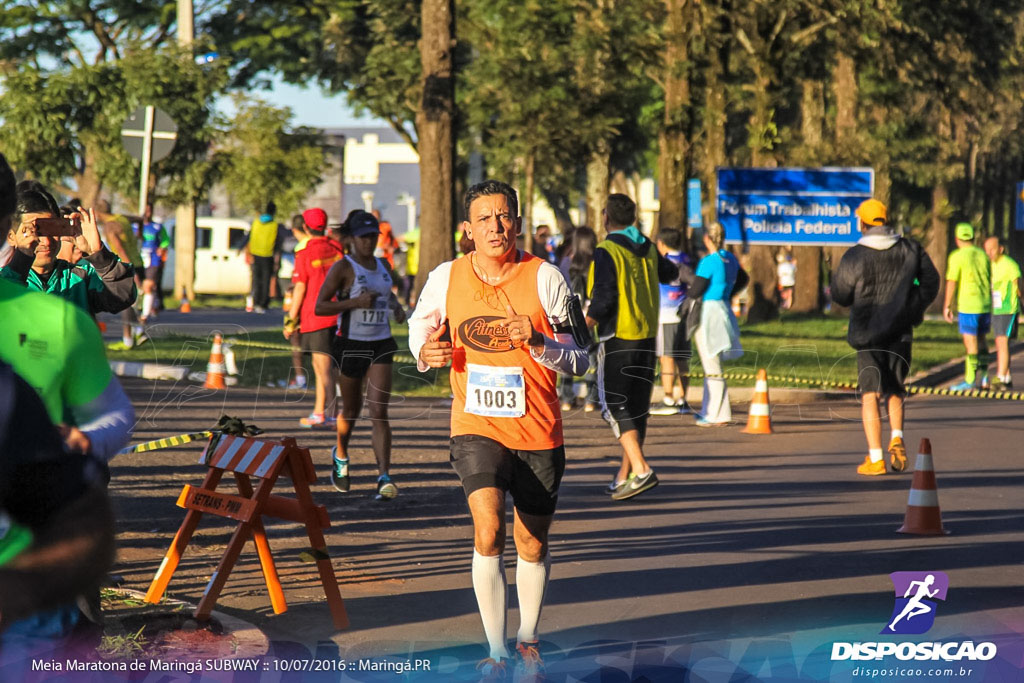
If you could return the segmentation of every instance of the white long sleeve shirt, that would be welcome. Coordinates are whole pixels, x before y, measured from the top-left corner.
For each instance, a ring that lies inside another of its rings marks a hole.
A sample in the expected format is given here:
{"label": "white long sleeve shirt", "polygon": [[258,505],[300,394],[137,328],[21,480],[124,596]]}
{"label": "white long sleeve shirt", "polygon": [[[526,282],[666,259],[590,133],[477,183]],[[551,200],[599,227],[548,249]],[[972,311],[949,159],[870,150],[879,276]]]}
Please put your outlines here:
{"label": "white long sleeve shirt", "polygon": [[[440,265],[431,272],[422,290],[416,307],[409,321],[409,344],[412,354],[417,360],[419,372],[424,372],[429,368],[419,358],[420,350],[430,336],[438,330],[447,317],[446,305],[453,262],[447,262]],[[530,348],[531,357],[542,366],[560,373],[576,376],[583,375],[590,366],[587,351],[577,346],[571,334],[555,332],[554,338],[544,336],[543,349]],[[545,314],[554,330],[569,323],[566,306],[571,290],[562,273],[552,264],[542,263],[537,272],[538,295]]]}

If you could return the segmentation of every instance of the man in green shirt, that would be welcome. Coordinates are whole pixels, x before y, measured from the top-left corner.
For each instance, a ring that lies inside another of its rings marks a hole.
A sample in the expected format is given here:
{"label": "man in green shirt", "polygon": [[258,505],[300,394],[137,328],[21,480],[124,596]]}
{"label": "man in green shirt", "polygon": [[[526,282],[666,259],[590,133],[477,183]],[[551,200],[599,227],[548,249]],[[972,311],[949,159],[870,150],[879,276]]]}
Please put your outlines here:
{"label": "man in green shirt", "polygon": [[954,231],[958,248],[949,255],[947,262],[944,318],[949,324],[953,322],[952,304],[955,297],[958,312],[959,330],[962,335],[966,351],[964,381],[951,388],[955,390],[967,390],[975,388],[976,380],[980,388],[988,388],[988,351],[985,335],[989,332],[992,306],[990,283],[991,279],[991,269],[989,260],[984,251],[973,244],[974,228],[968,223],[958,223]]}
{"label": "man in green shirt", "polygon": [[991,262],[992,318],[992,328],[997,354],[997,377],[999,390],[1013,388],[1009,365],[1009,338],[1016,338],[1016,323],[1021,300],[1021,271],[1017,262],[1006,254],[1004,246],[999,237],[993,236],[984,241],[984,249]]}

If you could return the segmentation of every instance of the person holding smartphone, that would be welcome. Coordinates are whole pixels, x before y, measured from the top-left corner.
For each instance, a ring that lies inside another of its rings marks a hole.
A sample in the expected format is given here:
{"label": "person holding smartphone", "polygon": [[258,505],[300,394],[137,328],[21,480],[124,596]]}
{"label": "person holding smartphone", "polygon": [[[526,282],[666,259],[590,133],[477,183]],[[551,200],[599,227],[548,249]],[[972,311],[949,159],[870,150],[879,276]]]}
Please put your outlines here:
{"label": "person holding smartphone", "polygon": [[[131,306],[137,298],[133,267],[119,260],[101,241],[94,210],[81,208],[68,218],[63,218],[55,199],[37,181],[22,181],[16,188],[16,208],[6,239],[15,248],[8,265],[0,269],[0,278],[26,285],[31,290],[54,294],[75,304],[93,316],[100,312],[117,313]],[[82,260],[75,264],[58,258],[61,241],[72,241],[83,254]]]}

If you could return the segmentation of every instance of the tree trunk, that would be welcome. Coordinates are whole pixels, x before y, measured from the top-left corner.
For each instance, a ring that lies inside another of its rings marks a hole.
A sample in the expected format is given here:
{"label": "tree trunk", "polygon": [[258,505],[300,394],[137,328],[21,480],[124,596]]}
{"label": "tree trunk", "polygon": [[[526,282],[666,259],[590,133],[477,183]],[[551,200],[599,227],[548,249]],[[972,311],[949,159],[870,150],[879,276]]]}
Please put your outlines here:
{"label": "tree trunk", "polygon": [[809,157],[817,157],[823,138],[824,104],[823,86],[821,82],[816,80],[804,80],[801,85],[802,96],[801,101],[801,136],[803,144],[807,151]]}
{"label": "tree trunk", "polygon": [[687,107],[689,103],[689,82],[683,70],[688,60],[687,39],[687,21],[683,14],[688,0],[665,0],[665,7],[667,11],[663,77],[664,87],[664,116],[659,138],[658,174],[660,206],[658,220],[659,227],[664,226],[685,228],[686,210],[686,187],[689,147],[686,131]]}
{"label": "tree trunk", "polygon": [[102,183],[98,177],[95,168],[97,153],[87,144],[84,154],[84,167],[81,173],[75,175],[73,179],[75,183],[77,196],[87,208],[94,207],[101,194],[102,188]]}
{"label": "tree trunk", "polygon": [[793,293],[793,301],[791,309],[794,312],[818,312],[820,308],[821,284],[821,268],[822,248],[811,246],[796,246],[793,251],[796,268],[796,283]]}
{"label": "tree trunk", "polygon": [[454,0],[423,0],[421,11],[422,23],[422,35],[420,46],[422,69],[420,106],[416,115],[420,174],[420,217],[421,233],[417,289],[421,289],[429,273],[439,264],[454,258],[454,221],[453,180],[454,136],[453,132],[454,94],[453,52],[455,47]]}
{"label": "tree trunk", "polygon": [[856,67],[853,57],[843,52],[839,52],[833,68],[833,93],[836,105],[835,137],[837,150],[844,155],[843,147],[852,143],[856,130],[856,108],[858,93]]}
{"label": "tree trunk", "polygon": [[748,300],[748,309],[747,320],[751,323],[778,318],[778,309],[776,293],[777,279],[776,263],[773,254],[773,248],[768,246],[750,246],[747,258],[750,280]]}
{"label": "tree trunk", "polygon": [[568,198],[565,194],[543,189],[539,190],[551,208],[555,216],[556,222],[559,232],[563,235],[567,235],[574,227],[571,216],[569,212],[570,207]]}
{"label": "tree trunk", "polygon": [[[940,275],[940,279],[944,284],[949,242],[949,194],[948,185],[944,182],[938,182],[933,189],[932,196],[932,203],[926,251],[932,260]],[[942,313],[944,285],[940,288],[940,293],[929,308],[929,312]]]}
{"label": "tree trunk", "polygon": [[707,84],[704,103],[705,131],[705,145],[701,175],[703,191],[707,200],[706,211],[704,223],[717,220],[717,186],[716,169],[726,165],[726,147],[725,132],[727,116],[725,95],[722,80],[722,59],[724,55],[712,54],[706,73]]}
{"label": "tree trunk", "polygon": [[[777,273],[773,247],[760,245],[749,246],[748,259],[750,266],[750,287],[749,306],[747,319],[751,322],[774,319],[778,316],[777,287]],[[749,124],[750,137],[748,141],[752,166],[756,167],[777,165],[765,144],[765,138],[772,119],[768,88],[771,80],[764,67],[756,69],[754,105]]]}
{"label": "tree trunk", "polygon": [[535,175],[534,169],[535,165],[535,157],[531,151],[527,157],[524,164],[524,185],[522,194],[520,198],[522,206],[522,227],[525,238],[525,250],[532,253],[534,238],[534,229],[532,217],[534,204],[533,199],[534,195]]}
{"label": "tree trunk", "polygon": [[605,234],[603,216],[602,212],[606,204],[610,179],[609,165],[610,161],[610,150],[606,141],[602,141],[594,151],[592,151],[586,167],[586,208],[587,222],[602,238]]}

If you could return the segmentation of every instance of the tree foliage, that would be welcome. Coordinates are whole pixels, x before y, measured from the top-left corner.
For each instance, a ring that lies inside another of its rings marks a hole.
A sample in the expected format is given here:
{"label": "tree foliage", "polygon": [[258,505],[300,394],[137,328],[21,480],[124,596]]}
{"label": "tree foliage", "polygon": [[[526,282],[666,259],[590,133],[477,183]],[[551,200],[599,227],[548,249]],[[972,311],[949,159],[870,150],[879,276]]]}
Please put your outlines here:
{"label": "tree foliage", "polygon": [[121,126],[134,109],[142,105],[153,105],[166,111],[178,125],[178,138],[172,154],[152,166],[154,177],[165,179],[162,191],[172,201],[195,200],[208,186],[211,179],[207,151],[215,135],[210,110],[214,95],[225,84],[225,72],[216,66],[198,67],[191,55],[171,45],[157,50],[123,49],[120,59],[72,66],[58,65],[48,71],[27,63],[5,73],[3,81],[4,95],[0,100],[0,142],[14,167],[29,171],[44,182],[58,186],[70,177],[75,183],[73,191],[92,202],[104,187],[130,194],[138,185],[139,163],[128,155],[121,142]]}
{"label": "tree foliage", "polygon": [[227,123],[224,135],[217,143],[213,161],[219,178],[238,206],[249,213],[260,213],[269,198],[274,200],[281,215],[290,215],[299,207],[301,202],[320,181],[326,157],[320,134],[305,128],[290,130],[291,110],[274,107],[258,99],[236,94],[234,98],[235,114]]}
{"label": "tree foliage", "polygon": [[368,112],[386,121],[412,145],[416,147],[415,116],[420,95],[420,59],[417,45],[420,35],[420,2],[412,0],[282,0],[271,2],[252,2],[248,0],[225,0],[215,12],[204,18],[204,31],[210,35],[222,53],[230,56],[235,87],[265,86],[267,73],[274,71],[290,82],[303,83],[315,80],[332,92],[344,92],[357,112]]}

